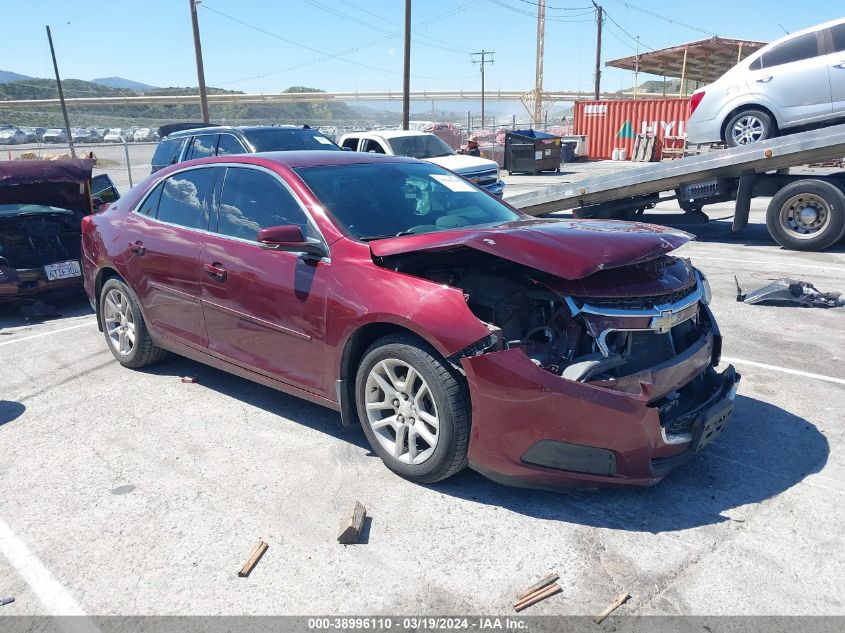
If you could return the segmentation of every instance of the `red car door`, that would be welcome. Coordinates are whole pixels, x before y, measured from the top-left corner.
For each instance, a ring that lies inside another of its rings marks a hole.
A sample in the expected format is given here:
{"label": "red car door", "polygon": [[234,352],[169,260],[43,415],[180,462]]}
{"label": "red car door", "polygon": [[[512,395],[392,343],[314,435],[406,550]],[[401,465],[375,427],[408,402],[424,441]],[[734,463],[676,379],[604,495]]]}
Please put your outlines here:
{"label": "red car door", "polygon": [[331,265],[327,259],[307,259],[298,254],[265,249],[256,242],[259,229],[282,225],[299,225],[305,235],[318,236],[304,209],[280,177],[262,169],[245,167],[227,167],[218,200],[218,220],[203,244],[201,259],[205,271],[202,276],[202,300],[209,341],[209,352],[240,365],[313,392],[334,397],[334,385],[325,372],[326,287]]}
{"label": "red car door", "polygon": [[128,214],[125,221],[123,236],[127,241],[126,261],[127,281],[136,293],[146,313],[149,324],[159,333],[197,348],[206,348],[208,341],[200,299],[201,289],[201,274],[200,255],[203,237],[208,229],[210,201],[216,179],[222,170],[211,167],[201,167],[175,173],[164,180],[156,187],[135,212]]}

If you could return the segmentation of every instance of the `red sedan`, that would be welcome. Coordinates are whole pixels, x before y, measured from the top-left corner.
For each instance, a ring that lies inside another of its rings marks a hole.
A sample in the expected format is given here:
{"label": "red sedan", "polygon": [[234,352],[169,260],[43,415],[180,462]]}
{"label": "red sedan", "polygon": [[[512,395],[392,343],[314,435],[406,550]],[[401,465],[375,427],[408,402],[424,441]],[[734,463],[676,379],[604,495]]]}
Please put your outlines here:
{"label": "red sedan", "polygon": [[370,154],[310,151],[231,156],[187,162],[156,172],[116,203],[83,221],[84,284],[109,348],[119,363],[132,369],[148,365],[173,352],[338,410],[344,424],[360,424],[374,450],[391,470],[418,482],[435,482],[468,466],[498,481],[516,485],[553,488],[568,485],[653,484],[717,437],[728,421],[739,377],[732,367],[718,374],[721,338],[710,310],[707,280],[687,261],[668,254],[691,236],[653,225],[590,220],[532,219],[441,167],[411,159]]}

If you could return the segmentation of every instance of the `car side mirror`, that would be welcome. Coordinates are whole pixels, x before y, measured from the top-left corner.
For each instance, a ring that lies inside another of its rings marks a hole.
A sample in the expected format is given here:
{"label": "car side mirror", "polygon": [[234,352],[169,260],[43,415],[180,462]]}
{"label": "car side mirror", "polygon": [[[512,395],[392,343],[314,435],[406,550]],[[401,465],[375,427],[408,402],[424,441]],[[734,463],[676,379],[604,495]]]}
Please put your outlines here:
{"label": "car side mirror", "polygon": [[353,149],[345,146],[340,149],[343,151],[353,151]]}
{"label": "car side mirror", "polygon": [[306,238],[298,225],[281,225],[261,229],[258,234],[258,241],[261,248],[290,252],[301,252],[314,257],[323,257],[327,255],[323,242],[313,238]]}

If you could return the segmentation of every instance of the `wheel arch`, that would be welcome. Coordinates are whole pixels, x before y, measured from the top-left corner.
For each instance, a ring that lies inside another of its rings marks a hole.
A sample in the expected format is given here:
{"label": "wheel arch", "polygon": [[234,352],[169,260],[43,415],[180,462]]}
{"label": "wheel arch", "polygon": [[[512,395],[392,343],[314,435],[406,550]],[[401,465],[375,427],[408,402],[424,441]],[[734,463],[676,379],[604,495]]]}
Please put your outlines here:
{"label": "wheel arch", "polygon": [[95,279],[94,288],[94,294],[95,312],[99,331],[103,331],[101,315],[101,306],[100,297],[103,286],[109,279],[114,278],[123,279],[119,272],[113,268],[105,266],[98,271]]}
{"label": "wheel arch", "polygon": [[758,102],[748,102],[734,107],[723,116],[720,128],[720,136],[722,141],[726,143],[726,131],[728,123],[735,115],[745,110],[760,110],[768,114],[772,121],[774,128],[773,133],[776,134],[780,131],[780,123],[775,111],[771,108]]}

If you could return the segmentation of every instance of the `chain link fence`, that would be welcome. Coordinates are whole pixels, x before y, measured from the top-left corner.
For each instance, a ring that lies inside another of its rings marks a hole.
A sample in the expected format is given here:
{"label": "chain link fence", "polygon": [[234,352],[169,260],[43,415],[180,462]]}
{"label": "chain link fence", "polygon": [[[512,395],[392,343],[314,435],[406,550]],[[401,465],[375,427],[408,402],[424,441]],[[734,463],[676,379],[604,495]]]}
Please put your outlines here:
{"label": "chain link fence", "polygon": [[[73,144],[77,158],[91,158],[95,159],[94,174],[108,174],[121,196],[151,172],[151,161],[157,142],[133,142],[131,143],[111,143]],[[0,160],[29,160],[71,158],[70,146],[66,143],[39,143],[35,144],[8,146],[0,146]]]}

